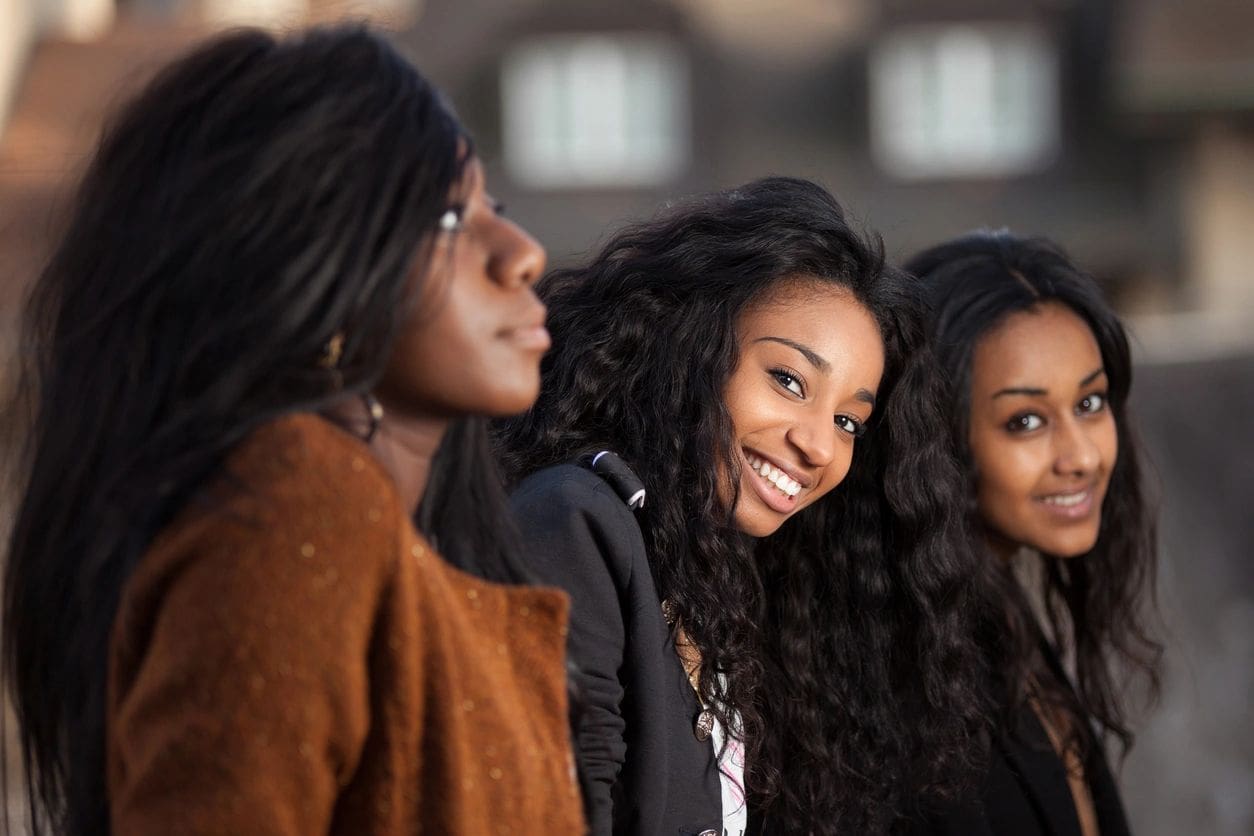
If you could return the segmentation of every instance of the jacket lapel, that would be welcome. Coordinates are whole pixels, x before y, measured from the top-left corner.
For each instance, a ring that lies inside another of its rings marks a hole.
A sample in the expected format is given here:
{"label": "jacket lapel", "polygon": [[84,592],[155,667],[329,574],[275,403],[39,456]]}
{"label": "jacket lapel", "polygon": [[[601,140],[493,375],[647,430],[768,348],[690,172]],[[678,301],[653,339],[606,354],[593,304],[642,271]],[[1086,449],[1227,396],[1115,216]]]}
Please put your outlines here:
{"label": "jacket lapel", "polygon": [[1089,781],[1099,825],[1101,836],[1130,836],[1130,829],[1117,785],[1111,772],[1103,752],[1099,748],[1089,764]]}
{"label": "jacket lapel", "polygon": [[[1109,768],[1100,739],[1089,729],[1093,753],[1086,764],[1087,778],[1097,818],[1101,836],[1130,836],[1130,830],[1117,785]],[[1039,646],[1043,657],[1059,681],[1074,690],[1070,677],[1066,673],[1056,652],[1042,636]]]}
{"label": "jacket lapel", "polygon": [[1034,711],[1026,707],[1021,713],[1015,734],[1002,739],[999,744],[1007,761],[1021,783],[1024,794],[1036,808],[1040,819],[1051,836],[1081,836],[1081,829],[1063,763],[1054,750]]}

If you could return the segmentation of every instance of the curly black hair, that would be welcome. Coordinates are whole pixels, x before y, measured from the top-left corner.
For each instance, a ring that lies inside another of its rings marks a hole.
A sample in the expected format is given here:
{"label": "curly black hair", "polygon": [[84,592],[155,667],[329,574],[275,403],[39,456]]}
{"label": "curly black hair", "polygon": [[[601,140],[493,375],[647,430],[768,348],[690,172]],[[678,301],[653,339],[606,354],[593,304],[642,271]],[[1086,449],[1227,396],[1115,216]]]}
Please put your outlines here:
{"label": "curly black hair", "polygon": [[[985,650],[992,656],[991,669],[999,674],[999,701],[1013,716],[1029,698],[1045,700],[1069,713],[1066,743],[1084,757],[1096,752],[1089,730],[1094,719],[1103,737],[1115,737],[1125,755],[1134,740],[1127,716],[1124,674],[1141,681],[1151,701],[1158,693],[1161,648],[1146,624],[1154,603],[1155,560],[1157,556],[1156,515],[1142,475],[1143,452],[1129,412],[1132,365],[1126,332],[1093,278],[1081,270],[1056,243],[1044,238],[1015,236],[1004,230],[975,232],[931,248],[906,261],[905,269],[919,276],[934,307],[932,326],[936,355],[942,367],[953,448],[964,467],[966,509],[970,530],[978,536],[971,548],[985,554],[989,565],[1001,565],[988,552],[976,499],[977,472],[969,448],[970,397],[973,353],[983,336],[1009,316],[1050,302],[1064,305],[1088,324],[1097,342],[1109,384],[1109,402],[1115,419],[1119,451],[1102,507],[1099,537],[1091,552],[1074,558],[1039,554],[1039,591],[1044,602],[1049,636],[1043,635],[1025,590],[1005,564],[992,576],[1002,600],[994,622],[983,631]],[[1056,642],[1054,651],[1074,656],[1076,681],[1074,691],[1039,653],[1041,640]]]}
{"label": "curly black hair", "polygon": [[[884,264],[881,242],[854,231],[836,200],[825,189],[801,179],[770,178],[677,204],[614,235],[585,267],[553,271],[536,286],[548,309],[553,348],[542,363],[542,394],[533,410],[496,427],[507,478],[520,479],[538,469],[608,447],[620,453],[649,487],[650,501],[638,515],[659,594],[672,602],[704,661],[698,688],[707,703],[740,713],[753,802],[772,833],[881,832],[918,791],[940,792],[959,783],[978,754],[982,711],[979,660],[969,619],[974,572],[962,515],[951,500],[963,483],[948,448],[919,294],[907,275]],[[732,520],[740,461],[723,392],[740,358],[736,326],[743,310],[798,280],[848,293],[875,318],[884,342],[886,365],[867,435],[856,442],[849,477],[830,494],[796,515],[776,534],[756,542],[736,529]]]}

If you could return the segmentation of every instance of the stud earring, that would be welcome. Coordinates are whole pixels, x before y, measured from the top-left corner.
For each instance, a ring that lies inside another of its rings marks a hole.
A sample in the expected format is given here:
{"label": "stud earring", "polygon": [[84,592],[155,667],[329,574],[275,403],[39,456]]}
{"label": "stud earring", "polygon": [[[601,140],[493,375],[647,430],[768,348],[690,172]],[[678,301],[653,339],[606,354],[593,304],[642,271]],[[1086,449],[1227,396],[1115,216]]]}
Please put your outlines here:
{"label": "stud earring", "polygon": [[369,420],[368,428],[364,440],[368,443],[373,439],[381,423],[384,416],[384,409],[377,399],[370,393],[364,393],[362,398],[368,414]]}

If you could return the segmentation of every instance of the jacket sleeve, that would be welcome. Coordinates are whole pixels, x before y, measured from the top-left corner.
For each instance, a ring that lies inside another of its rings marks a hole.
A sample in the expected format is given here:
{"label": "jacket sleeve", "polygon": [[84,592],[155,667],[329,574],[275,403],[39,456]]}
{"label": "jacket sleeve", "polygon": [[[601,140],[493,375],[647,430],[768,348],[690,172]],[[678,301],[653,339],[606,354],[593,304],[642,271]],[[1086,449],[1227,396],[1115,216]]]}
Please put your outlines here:
{"label": "jacket sleeve", "polygon": [[355,771],[369,724],[368,652],[380,597],[396,554],[388,524],[329,527],[313,506],[291,509],[301,523],[251,524],[227,517],[185,528],[146,555],[127,590],[116,626],[110,694],[110,810],[113,832],[144,836],[250,833],[259,836],[299,836],[330,831],[338,795]]}
{"label": "jacket sleeve", "polygon": [[643,558],[644,547],[639,528],[630,510],[600,478],[581,468],[565,465],[543,471],[520,484],[511,499],[523,537],[524,552],[538,581],[564,588],[572,600],[568,653],[576,669],[571,672],[582,696],[582,717],[576,743],[588,786],[591,833],[596,836],[612,833],[613,811],[611,792],[626,755],[625,725],[621,710],[624,692],[620,672],[623,662],[626,629],[622,593],[627,587],[635,557]]}

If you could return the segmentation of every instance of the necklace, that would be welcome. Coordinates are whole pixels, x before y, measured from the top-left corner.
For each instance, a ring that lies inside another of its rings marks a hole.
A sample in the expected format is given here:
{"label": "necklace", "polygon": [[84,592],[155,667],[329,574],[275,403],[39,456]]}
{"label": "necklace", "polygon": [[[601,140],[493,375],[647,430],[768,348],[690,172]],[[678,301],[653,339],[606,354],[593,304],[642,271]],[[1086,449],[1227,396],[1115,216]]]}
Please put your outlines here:
{"label": "necklace", "polygon": [[672,603],[667,599],[662,602],[662,612],[667,624],[675,628],[675,648],[690,684],[702,708],[694,720],[693,732],[697,740],[703,742],[709,739],[714,730],[715,720],[714,714],[701,696],[699,685],[702,660],[699,649],[690,641]]}

